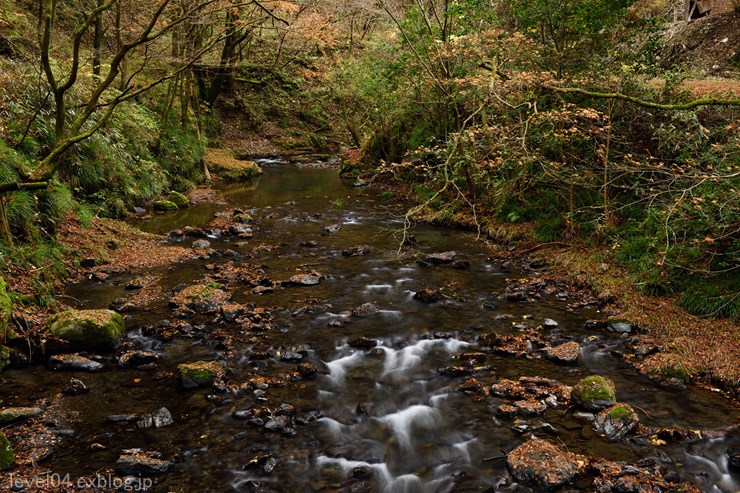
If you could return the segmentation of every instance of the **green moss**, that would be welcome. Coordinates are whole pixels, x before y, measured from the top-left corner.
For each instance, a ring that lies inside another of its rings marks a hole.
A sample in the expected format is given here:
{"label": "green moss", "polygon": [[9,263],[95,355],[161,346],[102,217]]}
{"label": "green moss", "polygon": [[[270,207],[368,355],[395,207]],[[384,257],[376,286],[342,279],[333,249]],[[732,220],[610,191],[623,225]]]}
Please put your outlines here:
{"label": "green moss", "polygon": [[4,346],[0,346],[0,373],[11,364],[11,349]]}
{"label": "green moss", "polygon": [[692,379],[692,377],[688,370],[680,363],[676,363],[669,365],[665,366],[657,370],[657,374],[663,377],[670,378],[675,378],[680,380],[684,382],[690,382]]}
{"label": "green moss", "polygon": [[178,365],[178,369],[181,383],[184,389],[189,389],[209,386],[218,378],[222,375],[223,371],[221,364],[213,361],[208,362],[204,361],[197,361],[199,362],[187,363]]}
{"label": "green moss", "polygon": [[121,315],[111,310],[69,310],[54,316],[50,319],[48,329],[51,334],[66,342],[64,349],[71,349],[79,351],[86,350],[110,350],[116,347],[125,327],[124,321]]}
{"label": "green moss", "polygon": [[9,469],[13,467],[15,463],[15,459],[13,451],[10,443],[5,435],[0,430],[0,471],[4,471]]}
{"label": "green moss", "polygon": [[178,210],[178,206],[173,202],[166,200],[161,200],[154,202],[153,206],[154,210],[159,211],[171,211]]}
{"label": "green moss", "polygon": [[610,417],[613,421],[621,421],[626,423],[631,422],[634,418],[636,414],[630,405],[626,404],[618,404],[609,409],[608,413]]}
{"label": "green moss", "polygon": [[247,224],[253,222],[253,218],[250,214],[241,213],[233,216],[234,221],[238,223]]}
{"label": "green moss", "polygon": [[168,195],[166,200],[175,204],[179,208],[188,208],[190,204],[188,198],[183,194],[179,192],[175,191],[171,191]]}
{"label": "green moss", "polygon": [[13,304],[11,299],[8,285],[4,278],[0,276],[0,342],[6,341],[17,337],[10,322],[12,312],[13,308]]}
{"label": "green moss", "polygon": [[615,387],[612,381],[607,378],[600,376],[592,375],[583,379],[572,388],[571,396],[577,405],[585,409],[594,410],[610,406],[616,403]]}

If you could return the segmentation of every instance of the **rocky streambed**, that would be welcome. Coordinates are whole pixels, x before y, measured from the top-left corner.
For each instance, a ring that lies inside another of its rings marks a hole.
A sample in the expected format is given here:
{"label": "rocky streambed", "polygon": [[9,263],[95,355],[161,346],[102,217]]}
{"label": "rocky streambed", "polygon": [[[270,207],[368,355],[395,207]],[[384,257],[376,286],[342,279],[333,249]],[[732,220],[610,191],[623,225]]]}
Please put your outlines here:
{"label": "rocky streambed", "polygon": [[487,248],[471,234],[418,224],[403,236],[399,209],[393,198],[339,177],[334,169],[272,161],[254,184],[219,186],[220,202],[208,201],[185,209],[146,216],[136,224],[144,230],[162,235],[162,244],[191,249],[190,260],[122,272],[91,262],[87,280],[68,289],[76,311],[57,315],[44,364],[6,370],[1,388],[0,424],[8,442],[0,441],[1,491],[200,491],[505,492],[561,489],[569,491],[705,491],[733,493],[740,488],[740,414],[736,406],[710,391],[685,388],[678,373],[657,382],[639,374],[621,356],[654,354],[660,347],[641,347],[629,322],[614,317],[605,302],[549,274],[542,262],[506,262],[490,259]]}

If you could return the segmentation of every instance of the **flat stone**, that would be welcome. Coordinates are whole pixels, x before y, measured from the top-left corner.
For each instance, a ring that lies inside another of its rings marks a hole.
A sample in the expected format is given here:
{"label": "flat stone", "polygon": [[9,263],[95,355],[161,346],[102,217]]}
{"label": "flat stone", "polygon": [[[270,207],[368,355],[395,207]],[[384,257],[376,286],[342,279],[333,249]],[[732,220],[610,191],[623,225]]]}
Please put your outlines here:
{"label": "flat stone", "polygon": [[424,257],[423,261],[429,264],[437,265],[448,264],[452,263],[457,255],[455,251],[448,251],[446,252],[436,253],[430,254]]}
{"label": "flat stone", "polygon": [[520,400],[513,403],[513,406],[517,409],[517,413],[524,416],[529,416],[540,415],[545,413],[547,409],[547,405],[543,401],[539,401],[534,399],[523,399],[525,400]]}
{"label": "flat stone", "polygon": [[116,463],[115,467],[118,474],[126,475],[143,476],[159,475],[167,472],[174,467],[174,462],[162,459],[161,454],[154,452],[146,452],[136,449],[124,450]]}
{"label": "flat stone", "polygon": [[0,426],[3,426],[12,423],[26,420],[38,416],[42,413],[42,409],[38,407],[11,407],[0,410]]}
{"label": "flat stone", "polygon": [[102,370],[105,366],[102,364],[77,354],[60,354],[51,356],[47,362],[48,367],[53,370],[80,371],[88,371],[93,372]]}
{"label": "flat stone", "polygon": [[118,366],[122,368],[149,369],[155,369],[159,358],[156,352],[144,350],[124,351],[119,357],[118,362]]}
{"label": "flat stone", "polygon": [[575,364],[578,360],[580,356],[581,350],[579,343],[575,341],[570,341],[554,347],[549,347],[544,349],[545,354],[548,359],[561,363],[568,364]]}
{"label": "flat stone", "polygon": [[368,245],[360,244],[362,245],[357,245],[346,249],[342,251],[342,255],[345,256],[351,257],[368,255],[371,251],[371,249]]}
{"label": "flat stone", "polygon": [[285,284],[291,285],[312,286],[319,285],[321,276],[314,274],[299,274],[293,276],[286,281]]}

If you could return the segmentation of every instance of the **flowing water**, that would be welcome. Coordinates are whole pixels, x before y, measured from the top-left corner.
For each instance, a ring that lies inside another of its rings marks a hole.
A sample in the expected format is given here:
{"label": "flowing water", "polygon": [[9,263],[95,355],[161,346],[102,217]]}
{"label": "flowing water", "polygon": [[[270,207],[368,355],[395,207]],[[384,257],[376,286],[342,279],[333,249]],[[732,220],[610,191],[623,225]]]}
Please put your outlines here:
{"label": "flowing water", "polygon": [[[545,296],[536,303],[511,303],[498,297],[510,280],[535,274],[503,271],[500,264],[488,260],[486,246],[471,233],[416,224],[413,230],[421,254],[454,250],[471,264],[470,269],[422,268],[411,257],[398,255],[402,222],[394,199],[339,178],[335,169],[299,167],[284,163],[265,163],[265,174],[250,185],[224,185],[219,188],[231,207],[251,209],[256,219],[255,238],[244,245],[222,238],[212,238],[213,248],[246,251],[260,244],[278,246],[247,261],[260,264],[272,279],[286,279],[307,263],[324,276],[318,286],[281,288],[259,297],[248,288],[234,294],[234,301],[275,308],[270,344],[275,348],[302,344],[310,346],[305,360],[319,366],[318,378],[259,393],[233,394],[223,406],[205,398],[211,391],[181,391],[174,379],[161,376],[181,362],[220,358],[224,354],[197,338],[162,343],[142,336],[140,327],[173,316],[164,299],[128,317],[131,344],[160,352],[159,372],[114,369],[80,376],[93,390],[87,395],[64,398],[64,405],[80,414],[74,438],[44,466],[60,474],[89,475],[114,464],[122,448],[142,447],[178,460],[175,471],[157,478],[156,491],[371,491],[394,492],[531,491],[509,479],[502,456],[531,435],[547,437],[575,452],[634,462],[651,455],[674,468],[682,477],[708,491],[732,493],[740,489],[740,478],[729,473],[725,454],[734,437],[705,440],[685,447],[606,443],[570,410],[549,408],[545,416],[524,419],[516,426],[494,418],[496,397],[477,402],[456,388],[466,379],[441,376],[438,369],[454,363],[455,354],[476,350],[475,337],[483,332],[514,333],[523,326],[536,327],[546,318],[557,320],[560,333],[581,343],[584,353],[577,367],[565,367],[545,360],[486,355],[484,375],[515,379],[521,376],[547,376],[571,385],[587,374],[603,374],[615,381],[619,400],[644,410],[640,417],[645,425],[694,429],[722,429],[738,423],[740,415],[731,404],[701,390],[682,391],[661,387],[639,374],[611,353],[625,342],[615,334],[585,330],[584,321],[602,317],[595,307],[580,306],[562,296]],[[19,403],[64,387],[70,375],[36,367],[6,372],[4,392]],[[233,412],[264,403],[291,403],[300,415],[315,417],[296,427],[296,433],[271,433],[233,417]],[[183,211],[158,215],[136,223],[144,230],[161,234],[186,225],[204,227],[224,205],[202,204]],[[278,375],[293,372],[297,363],[254,359],[255,346],[247,344],[228,360],[232,380],[253,374]],[[124,290],[129,274],[102,283],[88,282],[72,287],[68,294],[88,308],[107,307],[113,299],[131,294]],[[108,414],[150,412],[164,406],[172,412],[176,424],[160,429],[138,430],[106,422]],[[195,260],[172,269],[154,270],[165,289],[204,278],[206,264],[230,259]],[[432,305],[413,300],[413,295],[421,287],[444,288],[455,296]],[[341,250],[361,243],[372,247],[370,256],[342,257]],[[379,310],[365,317],[351,316],[350,310],[364,303],[374,303]],[[348,342],[361,336],[378,341],[371,351],[353,348]],[[324,235],[324,227],[337,224],[342,227],[336,234]],[[275,468],[268,474],[262,464],[269,455]],[[90,443],[106,444],[107,450],[90,452]]]}

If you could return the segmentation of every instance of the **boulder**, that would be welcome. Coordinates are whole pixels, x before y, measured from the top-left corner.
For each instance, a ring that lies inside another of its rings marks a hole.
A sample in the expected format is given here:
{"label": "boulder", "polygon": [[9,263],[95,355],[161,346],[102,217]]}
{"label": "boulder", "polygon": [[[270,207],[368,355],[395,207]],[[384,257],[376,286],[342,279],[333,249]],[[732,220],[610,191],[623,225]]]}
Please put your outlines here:
{"label": "boulder", "polygon": [[171,191],[168,195],[166,201],[170,202],[175,204],[176,208],[188,208],[190,204],[189,199],[183,194],[176,191]]}
{"label": "boulder", "polygon": [[506,462],[509,469],[516,480],[524,483],[533,484],[545,489],[554,489],[562,486],[572,481],[585,465],[585,458],[563,450],[556,446],[544,440],[533,438],[511,451],[507,456]]}
{"label": "boulder", "polygon": [[636,428],[639,423],[638,417],[636,413],[630,405],[625,403],[618,403],[611,407],[600,412],[593,421],[592,426],[596,432],[604,435],[607,440],[614,441],[622,438]]}
{"label": "boulder", "polygon": [[171,304],[176,306],[185,307],[199,313],[214,313],[231,298],[230,294],[225,291],[217,284],[210,283],[208,284],[199,284],[188,287],[177,293],[172,299]]}
{"label": "boulder", "polygon": [[138,428],[160,428],[168,426],[174,423],[171,413],[167,408],[163,407],[158,410],[142,416],[136,423]]}
{"label": "boulder", "polygon": [[585,378],[578,382],[571,390],[571,397],[576,405],[585,410],[594,411],[613,406],[616,402],[615,388],[614,384],[610,379],[600,376],[593,375]]}
{"label": "boulder", "polygon": [[15,464],[15,459],[13,451],[10,443],[5,435],[0,430],[0,471],[4,471],[12,468]]}
{"label": "boulder", "polygon": [[17,337],[17,335],[14,331],[11,323],[11,317],[13,306],[8,285],[4,278],[0,276],[0,341],[6,341]]}
{"label": "boulder", "polygon": [[53,342],[46,347],[54,353],[63,350],[82,351],[111,350],[117,347],[125,328],[124,320],[120,314],[114,311],[105,309],[95,310],[69,310],[55,315],[49,320],[48,329],[51,334],[62,341],[61,345]]}
{"label": "boulder", "polygon": [[154,201],[153,208],[156,211],[161,211],[161,212],[178,210],[178,206],[173,202],[165,200]]}
{"label": "boulder", "polygon": [[215,381],[223,376],[223,368],[220,363],[213,361],[198,361],[198,362],[179,364],[177,368],[178,369],[181,386],[185,389],[190,389],[208,387],[212,385]]}

